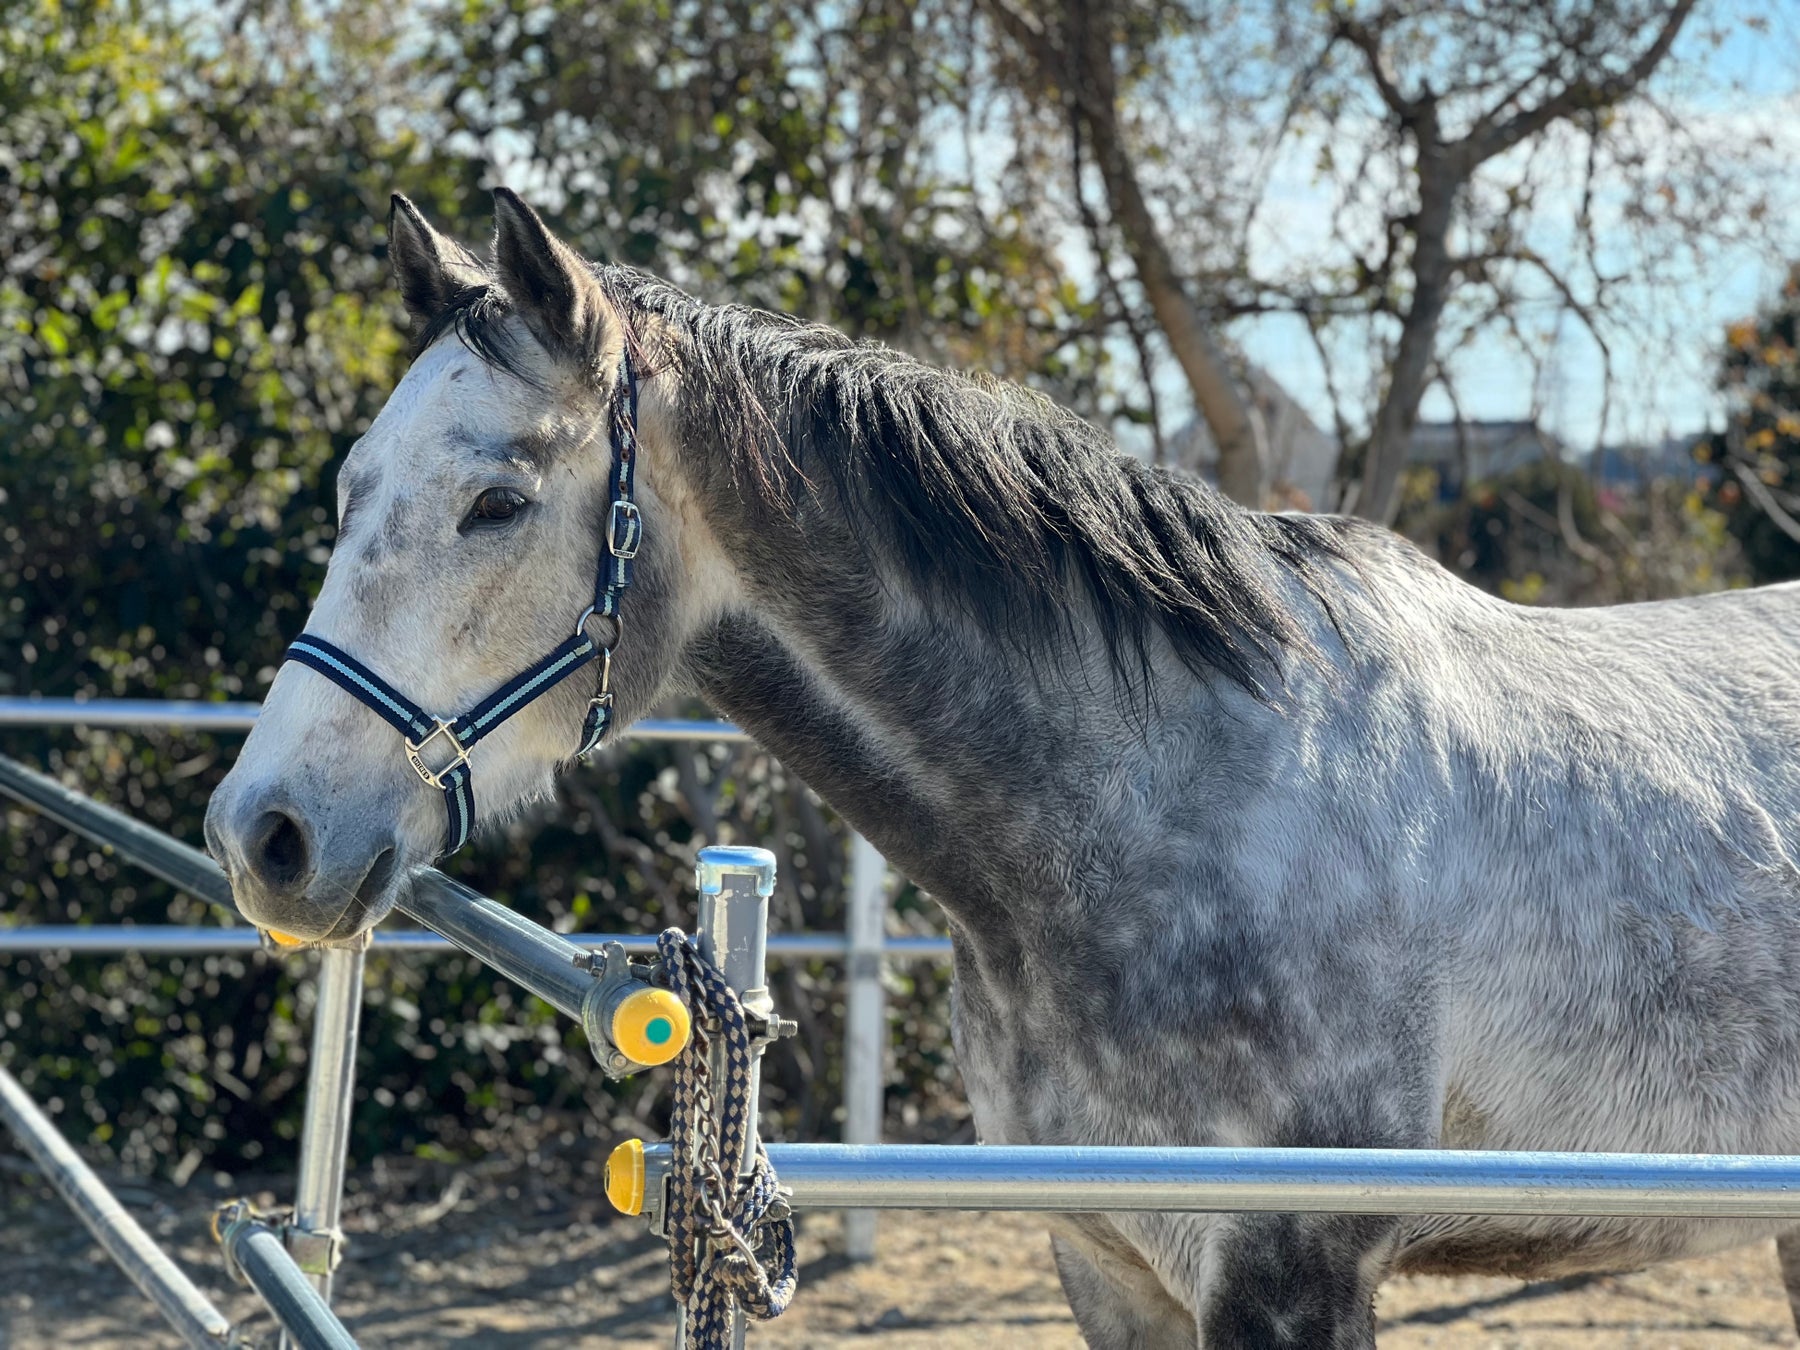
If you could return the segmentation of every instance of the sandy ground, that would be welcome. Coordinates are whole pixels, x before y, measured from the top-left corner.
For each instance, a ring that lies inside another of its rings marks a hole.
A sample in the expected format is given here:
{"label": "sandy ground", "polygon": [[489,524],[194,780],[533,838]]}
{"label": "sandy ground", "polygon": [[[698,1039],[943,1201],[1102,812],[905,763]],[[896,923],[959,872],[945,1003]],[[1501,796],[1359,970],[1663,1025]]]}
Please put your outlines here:
{"label": "sandy ground", "polygon": [[[346,1220],[355,1244],[341,1274],[337,1306],[366,1347],[616,1347],[622,1350],[669,1346],[671,1324],[663,1251],[635,1225],[612,1219],[596,1189],[518,1170],[419,1168],[403,1176],[359,1176]],[[789,1348],[877,1346],[884,1350],[1064,1349],[1082,1344],[1058,1289],[1045,1237],[1026,1216],[899,1213],[883,1216],[879,1260],[857,1267],[832,1254],[839,1223],[832,1215],[802,1216],[802,1291],[786,1317],[752,1330],[752,1345]],[[1795,1346],[1771,1243],[1639,1274],[1529,1285],[1503,1278],[1407,1279],[1393,1282],[1379,1300],[1382,1350],[1428,1347],[1708,1347]],[[34,1175],[14,1157],[0,1173],[0,1347],[15,1350],[154,1348],[179,1344]],[[186,1190],[119,1182],[121,1198],[255,1342],[272,1343],[271,1325],[252,1297],[227,1286],[204,1228],[215,1191],[201,1182]]]}

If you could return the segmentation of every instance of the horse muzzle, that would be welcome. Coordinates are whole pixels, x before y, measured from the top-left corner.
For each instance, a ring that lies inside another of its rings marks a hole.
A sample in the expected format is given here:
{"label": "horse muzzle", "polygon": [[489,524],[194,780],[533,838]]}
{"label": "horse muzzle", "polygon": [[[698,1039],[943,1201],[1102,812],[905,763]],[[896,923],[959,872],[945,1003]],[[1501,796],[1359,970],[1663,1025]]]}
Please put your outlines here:
{"label": "horse muzzle", "polygon": [[234,791],[229,776],[210,801],[204,826],[207,848],[228,874],[236,907],[251,923],[297,945],[349,940],[377,922],[394,905],[401,871],[396,841],[371,831],[358,831],[349,839],[344,828],[326,829],[274,788]]}

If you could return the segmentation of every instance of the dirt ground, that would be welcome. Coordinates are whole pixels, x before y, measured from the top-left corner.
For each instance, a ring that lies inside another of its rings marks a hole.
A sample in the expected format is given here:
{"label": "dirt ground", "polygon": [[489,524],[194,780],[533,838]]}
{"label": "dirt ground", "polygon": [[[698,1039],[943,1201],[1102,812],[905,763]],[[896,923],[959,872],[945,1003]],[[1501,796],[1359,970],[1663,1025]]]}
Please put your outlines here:
{"label": "dirt ground", "polygon": [[[373,1348],[667,1347],[672,1325],[662,1250],[634,1224],[613,1219],[596,1186],[516,1166],[455,1169],[406,1162],[357,1176],[345,1220],[354,1242],[340,1277],[337,1305],[362,1345]],[[833,1215],[801,1216],[802,1286],[794,1307],[782,1320],[752,1329],[752,1345],[789,1348],[875,1346],[883,1350],[1061,1350],[1082,1345],[1057,1285],[1046,1240],[1028,1216],[895,1213],[883,1216],[878,1261],[855,1267],[832,1254],[839,1223]],[[1710,1347],[1795,1346],[1771,1243],[1639,1274],[1530,1285],[1507,1279],[1403,1279],[1385,1288],[1379,1304],[1382,1350],[1464,1347]],[[0,1155],[0,1346],[8,1350],[122,1350],[180,1344],[21,1160]],[[255,1342],[272,1343],[271,1324],[250,1295],[228,1288],[205,1230],[207,1214],[227,1184],[222,1178],[177,1189],[118,1181],[121,1198]]]}

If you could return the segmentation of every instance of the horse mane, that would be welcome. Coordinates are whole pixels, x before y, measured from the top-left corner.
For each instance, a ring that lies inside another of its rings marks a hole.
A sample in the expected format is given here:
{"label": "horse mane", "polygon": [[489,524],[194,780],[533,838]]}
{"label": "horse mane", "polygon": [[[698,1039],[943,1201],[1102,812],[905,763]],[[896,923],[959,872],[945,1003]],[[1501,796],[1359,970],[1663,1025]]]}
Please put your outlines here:
{"label": "horse mane", "polygon": [[[627,339],[641,356],[640,320],[650,314],[674,330],[688,351],[680,360],[687,434],[732,456],[733,474],[751,508],[792,521],[795,503],[825,487],[839,500],[865,547],[876,548],[923,592],[945,598],[1028,654],[1073,636],[1068,587],[1085,590],[1117,676],[1148,692],[1152,634],[1160,631],[1182,663],[1200,677],[1216,671],[1266,701],[1282,683],[1286,656],[1318,657],[1298,601],[1309,596],[1335,624],[1329,569],[1347,559],[1343,518],[1259,513],[1242,508],[1193,476],[1151,467],[1120,451],[1106,435],[1042,395],[997,380],[950,373],[879,345],[856,342],[828,327],[743,306],[706,304],[658,278],[621,266],[595,270],[631,330]],[[475,287],[421,333],[420,350],[452,329],[481,358],[529,379],[512,346],[503,293]]]}

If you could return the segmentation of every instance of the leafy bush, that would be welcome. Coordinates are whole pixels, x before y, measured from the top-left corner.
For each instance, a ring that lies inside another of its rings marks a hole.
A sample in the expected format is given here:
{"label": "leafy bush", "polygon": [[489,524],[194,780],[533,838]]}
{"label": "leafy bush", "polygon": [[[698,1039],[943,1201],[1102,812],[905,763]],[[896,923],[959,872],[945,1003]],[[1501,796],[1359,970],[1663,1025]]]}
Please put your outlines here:
{"label": "leafy bush", "polygon": [[[104,0],[84,7],[6,3],[0,31],[0,219],[11,244],[0,270],[0,694],[257,699],[318,587],[333,536],[333,470],[405,367],[404,321],[386,280],[381,227],[390,190],[403,189],[447,221],[487,219],[485,146],[531,140],[541,170],[589,140],[544,140],[578,125],[611,155],[585,196],[563,178],[559,208],[593,252],[624,239],[631,259],[775,300],[804,295],[852,332],[933,336],[968,350],[1025,303],[1044,321],[1017,359],[1070,370],[1094,354],[1055,335],[1058,298],[1031,290],[1027,240],[956,231],[920,203],[888,232],[829,233],[823,261],[788,240],[732,237],[697,207],[699,189],[735,172],[740,206],[792,213],[831,184],[798,172],[833,128],[800,115],[815,86],[789,77],[773,12],[734,68],[681,94],[711,130],[657,139],[654,165],[630,148],[656,129],[605,120],[677,107],[677,97],[593,99],[607,35],[584,21],[564,29],[555,66],[544,67],[540,10],[494,2],[455,8],[149,7]],[[0,1059],[63,1116],[64,1128],[140,1170],[269,1164],[296,1136],[305,1063],[305,957],[67,958],[0,955]],[[770,843],[783,861],[778,928],[842,927],[843,831],[766,756],[748,749],[667,747],[616,755],[570,779],[557,810],[486,838],[452,865],[457,876],[535,918],[567,928],[645,932],[690,919],[691,856],[703,838]],[[515,1116],[577,1108],[603,1119],[648,1109],[639,1091],[607,1086],[570,1028],[468,960],[372,959],[354,1149],[462,1150]],[[236,751],[231,739],[148,731],[0,732],[0,748],[181,838],[198,841],[205,801]],[[21,809],[4,812],[4,919],[10,923],[195,923],[203,908]],[[804,1032],[768,1070],[775,1123],[804,1135],[828,1132],[839,1095],[840,970],[817,962],[778,971],[776,997]],[[907,972],[920,1046],[901,1065],[918,1111],[940,1112],[950,1080],[941,972]],[[638,60],[633,77],[647,96],[669,71]],[[821,285],[850,256],[856,285]]]}
{"label": "leafy bush", "polygon": [[1793,518],[1800,513],[1800,267],[1796,267],[1763,313],[1731,325],[1720,362],[1719,385],[1728,405],[1726,430],[1698,452],[1725,468],[1714,496],[1731,532],[1739,541],[1757,583],[1800,578],[1800,527]]}

